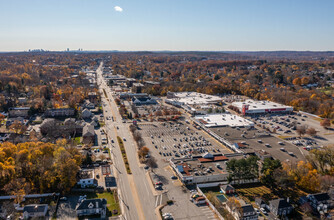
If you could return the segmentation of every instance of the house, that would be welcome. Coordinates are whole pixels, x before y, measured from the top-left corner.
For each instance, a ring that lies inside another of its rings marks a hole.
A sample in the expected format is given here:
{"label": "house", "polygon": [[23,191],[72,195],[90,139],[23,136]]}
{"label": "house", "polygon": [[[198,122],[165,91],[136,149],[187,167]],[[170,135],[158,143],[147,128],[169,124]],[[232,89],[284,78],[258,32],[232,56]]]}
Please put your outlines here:
{"label": "house", "polygon": [[268,208],[269,210],[269,208],[262,198],[257,197],[256,199],[255,197],[255,202],[258,207],[263,208]]}
{"label": "house", "polygon": [[43,121],[40,126],[40,130],[41,134],[45,135],[49,133],[58,126],[59,122],[58,123],[55,119],[51,118],[50,118],[43,120]]}
{"label": "house", "polygon": [[9,108],[9,117],[28,117],[29,113],[28,115],[30,108],[31,107],[17,107],[13,108]]}
{"label": "house", "polygon": [[34,218],[38,218],[40,217],[45,218],[47,216],[48,206],[47,204],[30,204],[32,205],[28,205],[24,206],[23,211],[23,218],[25,219]]}
{"label": "house", "polygon": [[86,100],[82,106],[83,109],[87,108],[88,109],[95,109],[95,104],[91,102],[88,100]]}
{"label": "house", "polygon": [[231,194],[235,193],[235,191],[234,187],[229,184],[225,185],[221,185],[220,188],[223,193],[227,194]]}
{"label": "house", "polygon": [[83,138],[83,143],[87,144],[92,143],[96,142],[95,141],[95,134],[94,125],[88,124],[87,124],[83,127],[82,140]]}
{"label": "house", "polygon": [[298,207],[305,213],[312,213],[313,209],[309,202],[307,202],[303,204]]}
{"label": "house", "polygon": [[79,203],[78,204],[76,208],[76,212],[78,216],[101,215],[100,216],[100,218],[105,218],[106,216],[106,207],[107,201],[104,199],[87,199],[89,200],[84,200]]}
{"label": "house", "polygon": [[278,198],[280,199],[271,200],[269,203],[269,208],[272,213],[278,216],[286,215],[290,214],[293,210],[293,208],[286,199],[282,198]]}
{"label": "house", "polygon": [[19,96],[18,101],[20,104],[25,104],[27,102],[27,98],[25,97],[20,97]]}
{"label": "house", "polygon": [[65,119],[63,124],[64,130],[70,133],[72,133],[76,135],[82,135],[84,124],[85,126],[85,122],[83,121],[77,121],[73,118],[69,118]]}
{"label": "house", "polygon": [[86,109],[84,109],[81,114],[81,117],[85,119],[87,119],[91,118],[92,114],[90,110]]}
{"label": "house", "polygon": [[258,219],[258,215],[254,208],[251,204],[246,204],[248,205],[241,206],[242,210],[242,217],[241,215],[239,219],[244,220],[256,220]]}
{"label": "house", "polygon": [[75,115],[75,110],[71,108],[59,108],[57,109],[49,109],[45,112],[45,116],[48,117],[70,117]]}
{"label": "house", "polygon": [[42,124],[40,125],[39,129],[42,135],[48,135],[54,137],[62,136],[64,135],[68,136],[77,135],[81,135],[83,131],[84,123],[80,122],[82,121],[77,121],[73,118],[69,118],[65,119],[63,123],[59,120],[57,120],[53,118],[48,118],[43,120]]}
{"label": "house", "polygon": [[308,200],[309,198],[310,204],[315,211],[317,211],[322,214],[325,213],[327,213],[329,208],[330,208],[332,204],[331,203],[332,201],[328,193],[319,193],[315,194],[311,194],[307,195]]}
{"label": "house", "polygon": [[97,101],[97,93],[95,92],[89,92],[88,94],[88,98],[91,103],[95,103],[96,105]]}
{"label": "house", "polygon": [[156,100],[150,97],[136,97],[132,98],[132,103],[136,105],[153,105],[158,104]]}
{"label": "house", "polygon": [[141,93],[142,91],[142,89],[144,85],[140,83],[133,83],[132,85],[131,92],[134,93]]}
{"label": "house", "polygon": [[82,188],[92,187],[96,187],[98,184],[97,185],[97,180],[95,179],[94,170],[90,170],[90,169],[88,170],[80,170],[79,176],[80,178],[76,185],[78,185]]}
{"label": "house", "polygon": [[258,219],[258,215],[254,208],[251,204],[245,204],[240,207],[233,207],[227,206],[228,211],[229,211],[236,220],[256,220]]}

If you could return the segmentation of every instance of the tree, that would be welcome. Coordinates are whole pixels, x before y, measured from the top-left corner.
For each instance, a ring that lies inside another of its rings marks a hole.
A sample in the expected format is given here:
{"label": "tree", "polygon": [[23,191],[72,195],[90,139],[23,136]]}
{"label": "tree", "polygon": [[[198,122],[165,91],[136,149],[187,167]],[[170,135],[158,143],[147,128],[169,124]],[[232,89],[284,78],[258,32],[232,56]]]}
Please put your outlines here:
{"label": "tree", "polygon": [[316,136],[317,132],[314,128],[308,128],[306,132],[308,135],[312,136]]}
{"label": "tree", "polygon": [[326,129],[329,127],[330,127],[330,120],[327,118],[326,118],[320,122],[320,125]]}
{"label": "tree", "polygon": [[292,81],[293,85],[301,85],[301,79],[298,77],[296,78]]}
{"label": "tree", "polygon": [[227,201],[226,204],[230,209],[231,210],[237,210],[239,214],[239,217],[242,217],[243,215],[243,208],[242,210],[241,205],[239,201],[235,198],[234,197],[230,197]]}
{"label": "tree", "polygon": [[0,122],[2,122],[2,120],[6,117],[4,115],[0,113]]}
{"label": "tree", "polygon": [[305,125],[301,125],[303,126],[298,126],[296,130],[296,131],[300,137],[306,134],[307,128]]}
{"label": "tree", "polygon": [[148,166],[153,170],[158,167],[157,161],[155,157],[152,156],[146,160],[146,165]]}
{"label": "tree", "polygon": [[293,180],[298,187],[308,192],[318,192],[320,189],[320,176],[317,171],[309,162],[299,161],[296,167],[284,167],[289,169],[286,170]]}
{"label": "tree", "polygon": [[260,179],[262,183],[270,187],[270,188],[274,188],[277,187],[276,182],[274,178],[274,172],[278,169],[282,168],[282,164],[281,164],[280,160],[274,160],[270,158],[266,158],[263,163],[261,171],[261,175]]}
{"label": "tree", "polygon": [[14,131],[17,134],[23,134],[26,130],[26,126],[21,122],[17,120],[15,120],[12,125],[10,125],[9,129]]}
{"label": "tree", "polygon": [[308,162],[322,174],[331,174],[332,169],[334,166],[334,151],[333,147],[325,147],[322,149],[317,149],[311,150],[309,154],[306,158]]}
{"label": "tree", "polygon": [[229,173],[229,180],[238,180],[240,184],[241,180],[247,180],[257,178],[258,176],[258,166],[257,162],[259,158],[255,156],[251,156],[246,159],[243,158],[238,160],[234,159],[232,159],[228,162],[227,163],[227,168],[226,168]]}

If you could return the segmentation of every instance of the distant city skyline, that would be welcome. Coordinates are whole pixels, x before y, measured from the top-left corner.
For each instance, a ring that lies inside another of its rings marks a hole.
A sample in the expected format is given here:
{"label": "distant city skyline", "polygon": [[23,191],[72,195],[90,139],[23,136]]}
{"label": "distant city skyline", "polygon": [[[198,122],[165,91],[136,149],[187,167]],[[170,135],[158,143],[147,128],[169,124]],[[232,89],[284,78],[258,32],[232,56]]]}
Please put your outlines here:
{"label": "distant city skyline", "polygon": [[53,51],[77,50],[82,47],[84,51],[105,50],[136,51],[161,51],[165,50],[176,51],[275,51],[279,50],[314,51],[334,51],[334,16],[332,12],[334,1],[330,0],[315,1],[311,0],[283,0],[279,1],[269,0],[212,0],[208,1],[200,0],[165,1],[161,0],[63,0],[56,1],[34,0],[14,0],[8,1],[0,0],[0,51],[25,51],[36,49],[41,49]]}

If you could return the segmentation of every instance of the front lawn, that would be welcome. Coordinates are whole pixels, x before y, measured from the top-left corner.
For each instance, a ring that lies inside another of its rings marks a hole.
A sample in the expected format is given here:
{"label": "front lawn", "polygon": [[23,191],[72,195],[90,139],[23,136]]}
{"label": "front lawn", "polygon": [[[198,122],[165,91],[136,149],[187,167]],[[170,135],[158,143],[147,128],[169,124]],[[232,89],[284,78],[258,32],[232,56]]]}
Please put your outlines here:
{"label": "front lawn", "polygon": [[81,141],[81,137],[75,137],[74,139],[74,143],[77,145],[82,145]]}
{"label": "front lawn", "polygon": [[86,193],[87,197],[87,199],[94,199],[99,198],[103,199],[103,198],[107,200],[107,208],[109,211],[109,213],[112,213],[113,210],[117,210],[118,212],[119,213],[115,215],[120,215],[121,213],[120,207],[118,199],[117,191],[113,190],[115,191],[99,193]]}

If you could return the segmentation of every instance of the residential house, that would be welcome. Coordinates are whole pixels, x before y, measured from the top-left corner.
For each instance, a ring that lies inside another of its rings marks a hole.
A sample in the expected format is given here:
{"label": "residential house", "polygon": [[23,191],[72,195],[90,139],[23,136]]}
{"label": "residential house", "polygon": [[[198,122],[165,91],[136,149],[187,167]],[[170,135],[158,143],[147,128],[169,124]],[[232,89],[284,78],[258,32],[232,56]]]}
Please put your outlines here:
{"label": "residential house", "polygon": [[271,200],[269,203],[269,208],[272,213],[278,216],[285,216],[289,214],[293,211],[293,208],[286,199],[282,198],[278,198],[280,199]]}
{"label": "residential house", "polygon": [[265,208],[269,209],[268,205],[266,204],[262,198],[256,197],[255,200],[256,205],[261,208]]}
{"label": "residential house", "polygon": [[95,103],[96,105],[97,101],[97,93],[95,92],[89,92],[88,94],[88,98],[91,103]]}
{"label": "residential house", "polygon": [[13,108],[9,108],[9,117],[24,117],[24,118],[28,117],[29,113],[28,115],[30,108],[31,107],[17,107]]}
{"label": "residential house", "polygon": [[244,204],[246,205],[242,205],[240,208],[236,207],[231,208],[230,206],[227,206],[228,211],[229,211],[236,220],[256,220],[258,219],[258,215],[254,208],[251,204]]}
{"label": "residential house", "polygon": [[22,104],[26,104],[27,100],[27,98],[25,97],[19,97],[18,100],[19,103]]}
{"label": "residential house", "polygon": [[106,207],[107,201],[104,199],[87,199],[89,200],[84,200],[78,204],[76,208],[76,212],[78,216],[101,215],[100,216],[100,218],[105,218],[106,216]]}
{"label": "residential house", "polygon": [[48,118],[44,120],[43,121],[40,126],[40,131],[42,135],[45,135],[49,133],[56,128],[57,125],[58,127],[59,121],[58,123],[55,119],[51,118]]}
{"label": "residential house", "polygon": [[83,129],[85,122],[77,121],[73,118],[69,118],[65,119],[63,123],[59,120],[57,120],[53,118],[48,118],[44,120],[43,121],[39,128],[42,135],[48,135],[53,137],[66,136],[74,136],[81,135],[83,131]]}
{"label": "residential house", "polygon": [[68,130],[70,134],[71,133],[75,134],[76,136],[78,135],[82,135],[84,125],[87,123],[83,121],[77,121],[73,118],[68,118],[64,120],[64,126],[65,130]]}
{"label": "residential house", "polygon": [[82,140],[83,138],[83,143],[87,144],[92,143],[96,142],[95,141],[95,134],[94,125],[88,124],[87,124],[83,127]]}
{"label": "residential house", "polygon": [[99,126],[99,122],[98,122],[94,120],[90,123],[90,124],[94,126],[95,128]]}
{"label": "residential house", "polygon": [[59,108],[57,109],[49,109],[45,112],[45,116],[48,117],[70,117],[75,115],[75,110],[71,108]]}
{"label": "residential house", "polygon": [[30,204],[32,205],[28,205],[24,206],[23,211],[23,217],[24,219],[35,218],[45,218],[47,216],[48,206],[47,204]]}
{"label": "residential house", "polygon": [[88,170],[84,169],[86,170],[80,170],[79,175],[80,180],[76,183],[82,188],[92,187],[96,187],[98,184],[97,185],[97,180],[95,179],[94,170],[90,169]]}
{"label": "residential house", "polygon": [[329,208],[331,208],[332,204],[331,205],[332,201],[328,193],[319,193],[315,194],[311,194],[307,195],[308,200],[309,198],[310,204],[314,210],[319,212],[320,214],[327,213]]}
{"label": "residential house", "polygon": [[132,93],[141,93],[142,91],[142,87],[143,89],[144,85],[140,83],[133,83],[131,90]]}
{"label": "residential house", "polygon": [[221,185],[220,188],[223,193],[227,194],[231,194],[235,193],[235,188],[229,184],[225,185]]}
{"label": "residential house", "polygon": [[86,108],[86,109],[83,110],[81,114],[81,116],[83,119],[87,119],[91,118],[92,114],[91,111]]}
{"label": "residential house", "polygon": [[82,106],[83,109],[87,108],[88,109],[95,109],[95,104],[91,102],[88,100],[86,100]]}

